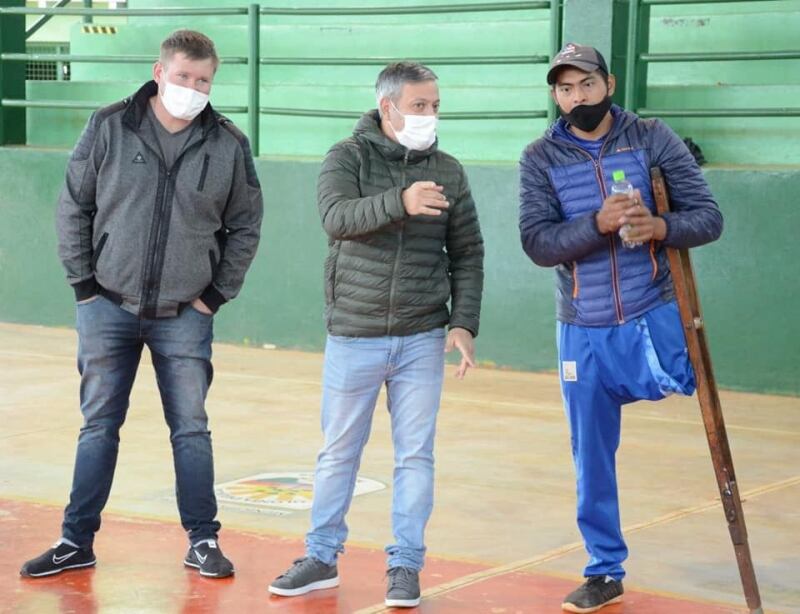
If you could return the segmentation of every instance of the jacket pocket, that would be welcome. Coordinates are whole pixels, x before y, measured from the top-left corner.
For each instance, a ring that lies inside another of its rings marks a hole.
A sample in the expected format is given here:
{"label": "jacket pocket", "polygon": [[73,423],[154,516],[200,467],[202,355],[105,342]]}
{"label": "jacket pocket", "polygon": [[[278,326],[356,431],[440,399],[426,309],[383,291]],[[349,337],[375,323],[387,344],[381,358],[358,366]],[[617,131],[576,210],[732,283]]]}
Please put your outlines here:
{"label": "jacket pocket", "polygon": [[578,298],[579,292],[578,267],[578,264],[576,260],[573,264],[572,276],[573,278],[573,289],[572,296],[573,300]]}
{"label": "jacket pocket", "polygon": [[211,272],[212,282],[215,277],[218,267],[218,263],[216,255],[213,249],[209,249],[208,254]]}
{"label": "jacket pocket", "polygon": [[95,272],[97,263],[99,259],[107,241],[108,237],[108,233],[106,232],[101,235],[101,237],[93,253],[91,260],[91,268]]}
{"label": "jacket pocket", "polygon": [[337,273],[338,261],[341,251],[341,242],[340,242],[334,258],[332,263],[331,280],[331,301],[335,306],[336,296]]}
{"label": "jacket pocket", "polygon": [[658,275],[658,262],[656,257],[656,253],[655,240],[651,240],[649,243],[649,253],[652,266],[652,272],[651,281],[655,281]]}
{"label": "jacket pocket", "polygon": [[197,191],[203,191],[208,170],[209,163],[210,159],[210,156],[207,152],[204,156],[202,168],[200,176],[197,187]]}

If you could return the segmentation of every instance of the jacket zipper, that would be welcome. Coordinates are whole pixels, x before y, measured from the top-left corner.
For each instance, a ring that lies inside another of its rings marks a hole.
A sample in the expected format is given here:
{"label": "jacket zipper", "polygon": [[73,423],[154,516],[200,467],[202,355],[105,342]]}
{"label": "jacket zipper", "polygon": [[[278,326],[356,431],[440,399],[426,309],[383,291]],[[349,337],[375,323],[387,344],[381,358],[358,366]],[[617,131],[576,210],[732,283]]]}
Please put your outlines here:
{"label": "jacket zipper", "polygon": [[[391,280],[389,300],[389,308],[387,314],[387,335],[391,335],[392,329],[392,318],[394,314],[394,306],[396,283],[396,278],[403,249],[404,231],[404,227],[405,221],[400,221],[398,229],[398,242]],[[405,190],[406,182],[406,176],[407,166],[410,150],[407,149],[403,159],[401,179],[401,185]]]}
{"label": "jacket zipper", "polygon": [[[609,242],[609,249],[611,262],[612,284],[612,289],[614,297],[615,309],[618,324],[625,323],[618,274],[618,268],[616,250],[613,234],[608,236]],[[597,161],[587,152],[579,146],[569,143],[564,143],[579,151],[591,161],[594,167],[596,178],[604,201],[607,197],[603,175],[603,170],[600,161],[605,150],[608,140],[608,138],[600,150]],[[560,144],[565,142],[559,141]]]}
{"label": "jacket zipper", "polygon": [[[152,243],[152,248],[148,254],[147,263],[143,280],[144,290],[143,302],[142,306],[145,310],[149,309],[155,290],[156,283],[154,276],[154,271],[161,240],[161,232],[163,225],[163,221],[172,174],[170,168],[166,173],[161,201],[155,214],[154,227],[151,231],[154,235],[155,239]],[[156,317],[157,305],[152,305],[153,311],[152,317]]]}
{"label": "jacket zipper", "polygon": [[200,177],[197,188],[199,192],[203,191],[207,173],[209,165],[210,156],[207,152],[204,156],[203,164]]}
{"label": "jacket zipper", "polygon": [[[612,286],[615,302],[615,307],[618,323],[623,324],[624,318],[618,272],[618,266],[616,250],[613,233],[608,236],[609,241],[611,260]],[[600,163],[605,143],[598,156],[597,162],[593,160],[596,175],[604,201],[607,197],[602,170]]]}
{"label": "jacket zipper", "polygon": [[[165,183],[161,201],[156,211],[151,236],[154,232],[155,239],[152,250],[148,253],[142,281],[143,289],[143,300],[141,309],[146,311],[154,297],[157,288],[160,284],[160,278],[156,284],[155,273],[162,268],[166,243],[162,236],[163,223],[168,201],[171,197],[171,187],[174,193],[174,177],[184,155],[190,150],[203,143],[205,139],[202,138],[181,152],[171,167],[165,170]],[[161,165],[166,166],[161,155],[140,137],[143,144],[157,156]],[[157,305],[152,305],[154,318],[157,311]]]}

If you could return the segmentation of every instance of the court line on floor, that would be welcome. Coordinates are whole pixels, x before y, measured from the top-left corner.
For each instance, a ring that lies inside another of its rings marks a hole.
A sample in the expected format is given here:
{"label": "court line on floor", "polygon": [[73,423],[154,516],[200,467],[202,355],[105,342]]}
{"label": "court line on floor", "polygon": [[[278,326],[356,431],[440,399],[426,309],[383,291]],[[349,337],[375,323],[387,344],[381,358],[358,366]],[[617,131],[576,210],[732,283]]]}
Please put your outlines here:
{"label": "court line on floor", "polygon": [[[442,396],[442,402],[454,402],[484,405],[488,407],[496,406],[513,408],[528,411],[564,412],[562,406],[554,403],[543,404],[532,401],[490,401],[459,396],[445,392]],[[217,378],[260,380],[306,385],[321,388],[321,379],[309,380],[259,374],[238,373],[219,370],[214,372]],[[643,415],[632,412],[625,412],[625,419],[652,422],[683,425],[703,428],[702,421],[685,419]],[[739,425],[730,422],[725,425],[728,430],[794,437],[800,437],[800,431],[788,431],[784,429],[776,429]],[[18,356],[67,360],[74,362],[75,358],[62,356],[0,350],[0,355]]]}
{"label": "court line on floor", "polygon": [[[549,411],[563,413],[563,406],[556,404],[544,404],[535,402],[511,401],[494,401],[488,402],[483,400],[453,395],[449,395],[445,393],[442,398],[448,401],[455,401],[473,404],[484,404],[490,406],[499,406],[510,407],[529,411],[534,410]],[[623,413],[623,420],[635,420],[704,427],[702,421],[637,414],[631,411]],[[784,429],[773,429],[732,424],[726,423],[727,430],[736,430],[788,436],[800,436],[800,431],[788,431]]]}
{"label": "court line on floor", "polygon": [[19,357],[41,358],[48,359],[61,359],[59,360],[69,359],[74,363],[76,359],[75,355],[47,354],[41,353],[0,350],[0,355]]}
{"label": "court line on floor", "polygon": [[0,436],[0,440],[6,440],[18,437],[26,436],[31,435],[62,430],[63,426],[58,426],[56,427],[51,427],[34,430],[15,433],[5,434]]}
{"label": "court line on floor", "polygon": [[[540,555],[473,573],[435,586],[422,592],[422,597],[428,599],[452,592],[494,578],[516,572],[524,571],[562,557],[573,552],[583,550],[583,542],[573,542],[548,551]],[[721,500],[716,499],[704,503],[667,513],[650,520],[623,527],[623,533],[627,535],[672,522],[716,508],[722,508]],[[740,494],[742,500],[749,500],[762,495],[794,486],[800,485],[800,475],[752,489]],[[356,614],[375,614],[393,611],[382,603],[356,611]]]}
{"label": "court line on floor", "polygon": [[[321,389],[321,378],[313,380],[309,379],[297,379],[285,377],[259,374],[238,373],[215,369],[214,375],[215,379],[220,377],[237,379],[252,379],[259,380],[276,381],[284,383],[294,383],[320,387]],[[23,357],[30,358],[56,360],[63,362],[69,362],[74,365],[76,360],[76,356],[51,355],[28,352],[19,352],[4,350],[0,350],[0,356]],[[151,367],[152,365],[144,356],[141,364]]]}

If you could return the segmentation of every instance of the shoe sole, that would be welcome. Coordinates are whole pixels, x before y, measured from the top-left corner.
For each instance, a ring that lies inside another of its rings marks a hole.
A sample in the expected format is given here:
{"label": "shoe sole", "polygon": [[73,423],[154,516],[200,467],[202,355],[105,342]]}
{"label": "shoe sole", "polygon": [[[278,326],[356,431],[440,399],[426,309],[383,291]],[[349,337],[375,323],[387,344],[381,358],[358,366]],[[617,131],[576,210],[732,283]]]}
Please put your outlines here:
{"label": "shoe sole", "polygon": [[339,585],[339,579],[337,575],[335,578],[314,582],[295,589],[286,589],[270,585],[267,590],[271,593],[279,596],[290,597],[303,595],[316,590],[320,590],[334,588]]}
{"label": "shoe sole", "polygon": [[623,598],[621,595],[616,597],[597,606],[586,608],[582,608],[571,603],[561,603],[562,610],[578,614],[589,614],[597,611],[606,606],[622,602]]}
{"label": "shoe sole", "polygon": [[420,602],[421,598],[411,599],[388,599],[388,598],[384,600],[387,607],[405,607],[409,608],[418,606]]}
{"label": "shoe sole", "polygon": [[223,575],[219,574],[213,574],[202,571],[201,567],[198,565],[184,560],[184,566],[199,570],[200,575],[205,577],[214,578],[223,578],[228,577],[235,574],[235,570],[233,569],[228,573]]}
{"label": "shoe sole", "polygon": [[20,576],[35,578],[55,575],[64,571],[89,567],[96,565],[96,559],[86,563],[77,564],[61,567],[57,569],[45,572],[37,573],[32,573],[20,571]]}

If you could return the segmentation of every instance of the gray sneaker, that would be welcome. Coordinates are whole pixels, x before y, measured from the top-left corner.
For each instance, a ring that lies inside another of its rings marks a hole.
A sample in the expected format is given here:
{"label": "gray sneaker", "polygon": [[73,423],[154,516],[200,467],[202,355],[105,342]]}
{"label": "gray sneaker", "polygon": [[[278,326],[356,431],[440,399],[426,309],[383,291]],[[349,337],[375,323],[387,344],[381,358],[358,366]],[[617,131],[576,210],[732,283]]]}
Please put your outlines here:
{"label": "gray sneaker", "polygon": [[416,607],[420,602],[420,593],[419,576],[418,571],[410,568],[402,567],[394,567],[387,570],[388,584],[385,605],[389,607]]}
{"label": "gray sneaker", "polygon": [[338,573],[336,564],[328,565],[312,557],[304,557],[294,561],[292,566],[283,574],[277,577],[268,588],[270,593],[281,596],[299,596],[315,590],[332,588],[339,585]]}

